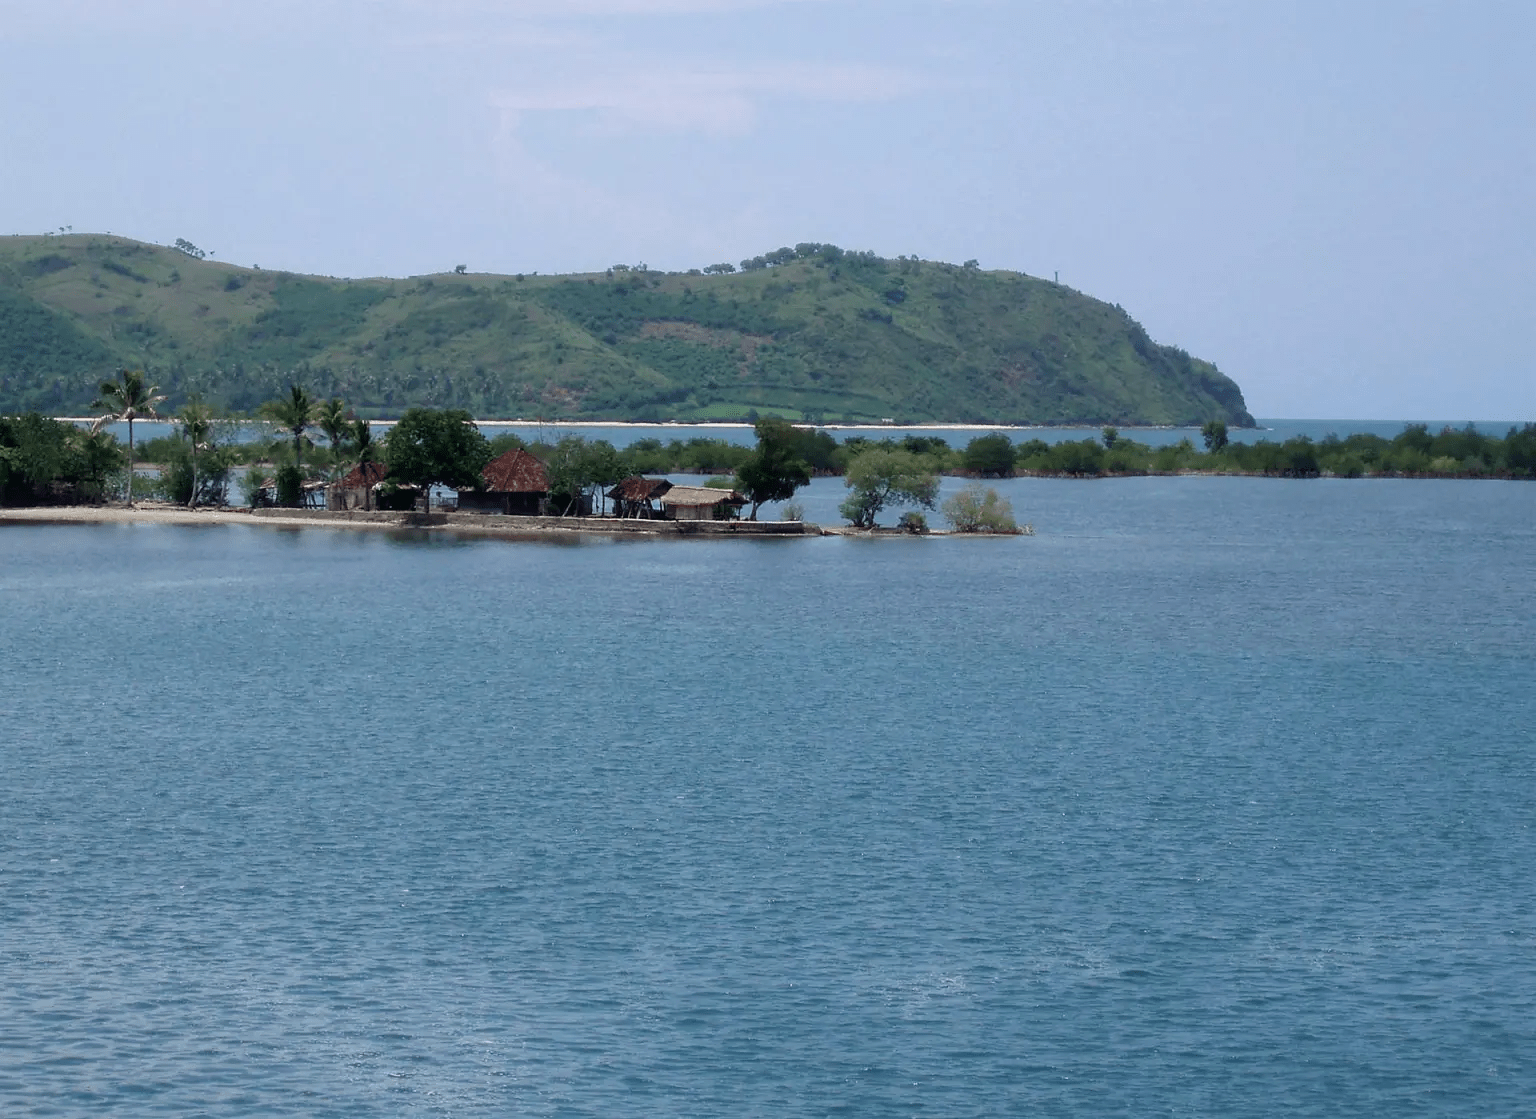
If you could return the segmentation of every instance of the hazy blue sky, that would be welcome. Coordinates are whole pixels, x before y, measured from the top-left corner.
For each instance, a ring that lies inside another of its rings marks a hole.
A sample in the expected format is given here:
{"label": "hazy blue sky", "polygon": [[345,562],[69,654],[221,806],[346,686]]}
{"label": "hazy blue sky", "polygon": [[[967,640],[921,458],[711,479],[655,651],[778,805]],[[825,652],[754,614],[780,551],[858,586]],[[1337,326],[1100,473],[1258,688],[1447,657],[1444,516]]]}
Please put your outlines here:
{"label": "hazy blue sky", "polygon": [[1215,361],[1239,382],[1258,416],[1536,419],[1531,302],[1536,281],[1536,4],[1526,2],[1029,2],[1025,0],[245,0],[0,0],[0,232],[109,231],[166,243],[183,236],[235,263],[345,276],[417,274],[467,264],[472,271],[573,271],[623,262],[680,270],[807,240],[1048,275],[1129,310],[1156,337]]}

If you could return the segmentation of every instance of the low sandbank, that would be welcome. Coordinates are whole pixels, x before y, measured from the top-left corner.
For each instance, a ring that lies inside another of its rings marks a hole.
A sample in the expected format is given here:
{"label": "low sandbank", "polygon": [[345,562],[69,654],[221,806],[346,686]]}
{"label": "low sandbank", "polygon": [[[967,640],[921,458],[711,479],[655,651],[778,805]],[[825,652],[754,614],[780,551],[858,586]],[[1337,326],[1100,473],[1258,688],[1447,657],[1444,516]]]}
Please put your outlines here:
{"label": "low sandbank", "polygon": [[[0,507],[0,524],[59,524],[203,526],[238,525],[288,529],[311,528],[391,532],[425,530],[461,535],[514,539],[574,540],[582,536],[611,538],[783,538],[817,536],[869,537],[907,537],[913,534],[896,527],[865,529],[845,525],[823,526],[808,522],[764,521],[679,521],[585,517],[577,518],[492,515],[468,513],[348,512],[311,509],[270,509],[202,508],[194,510],[162,503],[143,502],[133,506],[67,506],[10,508]],[[1023,526],[1015,533],[957,533],[931,529],[922,536],[975,538],[1034,534],[1033,526]]]}
{"label": "low sandbank", "polygon": [[120,506],[84,506],[0,508],[0,523],[133,525],[140,524],[192,526],[239,525],[278,528],[320,528],[371,531],[432,530],[456,534],[510,537],[570,538],[578,535],[641,536],[777,537],[822,535],[817,525],[802,522],[702,521],[643,520],[594,517],[573,518],[508,516],[439,512],[435,513],[339,511],[311,509],[282,509],[188,508],[144,501],[131,508]]}

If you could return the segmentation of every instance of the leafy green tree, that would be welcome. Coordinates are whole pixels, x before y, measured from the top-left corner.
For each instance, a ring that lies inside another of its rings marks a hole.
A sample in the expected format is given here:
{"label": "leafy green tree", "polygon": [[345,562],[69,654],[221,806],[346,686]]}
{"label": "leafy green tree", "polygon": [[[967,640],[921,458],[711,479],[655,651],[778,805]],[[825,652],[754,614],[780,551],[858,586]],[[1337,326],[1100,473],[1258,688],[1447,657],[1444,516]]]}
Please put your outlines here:
{"label": "leafy green tree", "polygon": [[1008,436],[1000,431],[970,440],[963,453],[962,461],[966,470],[983,477],[1006,477],[1013,471],[1015,453],[1013,445]]}
{"label": "leafy green tree", "polygon": [[795,437],[795,454],[810,466],[813,474],[833,474],[842,472],[842,462],[837,441],[826,431],[795,427],[794,431]]}
{"label": "leafy green tree", "polygon": [[1052,471],[1076,476],[1097,475],[1102,473],[1105,453],[1099,444],[1090,438],[1077,441],[1063,441],[1051,448],[1048,459]]}
{"label": "leafy green tree", "polygon": [[256,508],[260,501],[262,492],[269,483],[269,479],[258,469],[250,468],[243,476],[241,480],[241,486],[244,499],[249,507]]}
{"label": "leafy green tree", "polygon": [[185,441],[178,441],[175,450],[163,465],[155,487],[166,500],[192,507],[199,504],[212,505],[223,504],[226,500],[230,469],[234,457],[229,447],[213,444],[198,454],[195,475],[191,451]]}
{"label": "leafy green tree", "polygon": [[1421,453],[1426,456],[1430,453],[1434,445],[1434,438],[1428,433],[1427,424],[1406,424],[1404,431],[1393,440],[1394,447],[1410,449]]}
{"label": "leafy green tree", "polygon": [[1000,496],[995,488],[985,488],[978,482],[973,482],[943,503],[941,511],[955,531],[965,533],[987,532],[1002,533],[1017,532],[1017,525],[1010,502]]}
{"label": "leafy green tree", "polygon": [[98,494],[104,491],[107,477],[113,471],[121,468],[123,461],[123,452],[116,440],[110,433],[92,430],[80,433],[81,470],[82,480],[88,482]]}
{"label": "leafy green tree", "polygon": [[1299,436],[1282,443],[1282,468],[1279,472],[1285,477],[1307,478],[1319,476],[1320,469],[1313,443],[1309,437]]}
{"label": "leafy green tree", "polygon": [[1207,453],[1217,453],[1227,446],[1229,441],[1227,425],[1223,421],[1217,420],[1211,420],[1204,424],[1201,430]]}
{"label": "leafy green tree", "polygon": [[507,431],[498,434],[490,438],[490,447],[493,460],[505,453],[514,449],[527,449],[528,445],[526,441],[515,432]]}
{"label": "leafy green tree", "polygon": [[94,422],[91,430],[96,431],[109,423],[126,422],[128,426],[128,461],[126,499],[129,507],[133,506],[133,479],[134,421],[141,418],[154,419],[159,417],[155,407],[166,399],[158,393],[158,386],[147,386],[142,371],[122,370],[116,381],[104,381],[100,384],[98,397],[91,405],[92,409],[105,409]]}
{"label": "leafy green tree", "polygon": [[295,465],[302,470],[302,442],[304,433],[314,422],[317,408],[304,389],[296,384],[290,384],[290,396],[267,401],[260,409],[263,416],[293,435],[294,443]]}
{"label": "leafy green tree", "polygon": [[549,480],[552,501],[561,509],[561,515],[568,515],[580,505],[583,496],[618,482],[630,472],[629,462],[606,440],[588,441],[580,435],[569,435],[560,439],[546,454],[544,461]]}
{"label": "leafy green tree", "polygon": [[568,435],[561,438],[549,451],[544,460],[550,487],[551,502],[560,508],[562,515],[568,515],[578,506],[581,496],[588,484],[586,473],[586,439],[579,435]]}
{"label": "leafy green tree", "polygon": [[1536,472],[1536,424],[1527,423],[1520,429],[1510,428],[1505,440],[1504,454],[1506,467],[1518,476],[1528,476]]}
{"label": "leafy green tree", "polygon": [[811,466],[796,454],[800,442],[798,430],[787,421],[777,417],[761,417],[754,426],[759,441],[756,450],[736,471],[737,486],[752,504],[749,520],[755,521],[762,504],[773,501],[788,501],[802,487],[810,482]]}
{"label": "leafy green tree", "polygon": [[949,455],[950,449],[946,440],[938,436],[907,435],[899,442],[902,449],[918,455],[925,455],[941,462]]}
{"label": "leafy green tree", "polygon": [[587,443],[581,468],[586,486],[593,492],[599,512],[603,511],[604,495],[608,487],[616,484],[629,474],[624,458],[608,440],[597,440]]}
{"label": "leafy green tree", "polygon": [[856,527],[873,528],[880,512],[888,506],[913,505],[928,509],[934,509],[940,482],[924,458],[905,450],[876,446],[857,455],[849,464],[845,484],[851,492],[840,506],[840,513]]}
{"label": "leafy green tree", "polygon": [[277,469],[275,476],[276,501],[278,505],[292,508],[301,506],[303,502],[303,477],[301,469],[297,465],[285,463]]}
{"label": "leafy green tree", "polygon": [[412,408],[406,411],[386,438],[386,461],[391,480],[399,484],[420,486],[427,496],[426,507],[430,510],[430,487],[436,484],[458,489],[483,485],[481,473],[490,459],[490,445],[467,411]]}
{"label": "leafy green tree", "polygon": [[18,416],[0,416],[0,504],[30,504],[37,498],[39,490],[54,481],[73,481],[80,467],[78,449],[80,432],[69,425],[33,412]]}
{"label": "leafy green tree", "polygon": [[1106,450],[1112,450],[1115,446],[1119,438],[1119,433],[1118,428],[1111,426],[1104,426],[1101,432],[1101,440]]}

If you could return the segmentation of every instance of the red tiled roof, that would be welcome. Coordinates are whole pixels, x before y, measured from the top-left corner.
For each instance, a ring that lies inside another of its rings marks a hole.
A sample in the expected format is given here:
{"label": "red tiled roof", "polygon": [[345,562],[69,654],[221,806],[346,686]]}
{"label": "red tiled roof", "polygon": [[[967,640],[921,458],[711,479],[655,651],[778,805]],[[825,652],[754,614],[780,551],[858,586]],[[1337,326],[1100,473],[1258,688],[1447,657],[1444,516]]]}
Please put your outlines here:
{"label": "red tiled roof", "polygon": [[382,481],[388,471],[386,465],[377,461],[366,464],[366,472],[362,466],[354,467],[338,484],[343,489],[359,489],[370,488]]}
{"label": "red tiled roof", "polygon": [[548,475],[543,464],[529,452],[520,448],[514,448],[494,460],[485,467],[482,474],[487,490],[494,492],[521,493],[547,493],[549,489]]}

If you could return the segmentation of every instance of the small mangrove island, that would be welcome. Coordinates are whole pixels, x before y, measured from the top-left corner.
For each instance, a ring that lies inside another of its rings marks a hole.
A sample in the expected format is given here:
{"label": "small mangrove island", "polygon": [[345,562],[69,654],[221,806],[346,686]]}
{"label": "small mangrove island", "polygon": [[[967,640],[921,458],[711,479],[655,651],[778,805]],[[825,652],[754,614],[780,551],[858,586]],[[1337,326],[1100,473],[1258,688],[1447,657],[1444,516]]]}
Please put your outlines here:
{"label": "small mangrove island", "polygon": [[[33,413],[0,417],[0,506],[10,508],[104,507],[150,501],[161,509],[241,509],[262,515],[369,525],[449,525],[500,531],[586,531],[780,535],[824,531],[805,522],[795,494],[814,477],[841,477],[848,492],[839,509],[848,531],[929,533],[926,512],[939,512],[956,534],[1029,534],[988,480],[1015,477],[1109,478],[1154,475],[1238,475],[1300,479],[1381,477],[1530,479],[1536,476],[1536,423],[1510,429],[1502,438],[1469,426],[1439,430],[1411,424],[1391,439],[1371,434],[1233,442],[1223,421],[1211,420],[1192,438],[1154,447],[1105,426],[1098,439],[1017,441],[998,430],[953,448],[941,435],[845,436],[771,416],[757,419],[755,447],[716,438],[639,439],[622,448],[575,433],[535,442],[509,431],[488,438],[467,411],[410,407],[380,437],[339,398],[315,399],[298,383],[248,416],[219,413],[194,398],[163,417],[164,396],[136,370],[100,384],[90,426]],[[173,432],[136,443],[133,424],[145,420],[170,421]],[[966,476],[972,484],[939,504],[940,476]],[[707,475],[703,485],[680,485],[664,475]],[[758,514],[772,502],[781,520],[763,523]],[[883,513],[904,509],[894,526],[879,524]],[[126,427],[126,441],[107,430],[109,424]]]}

